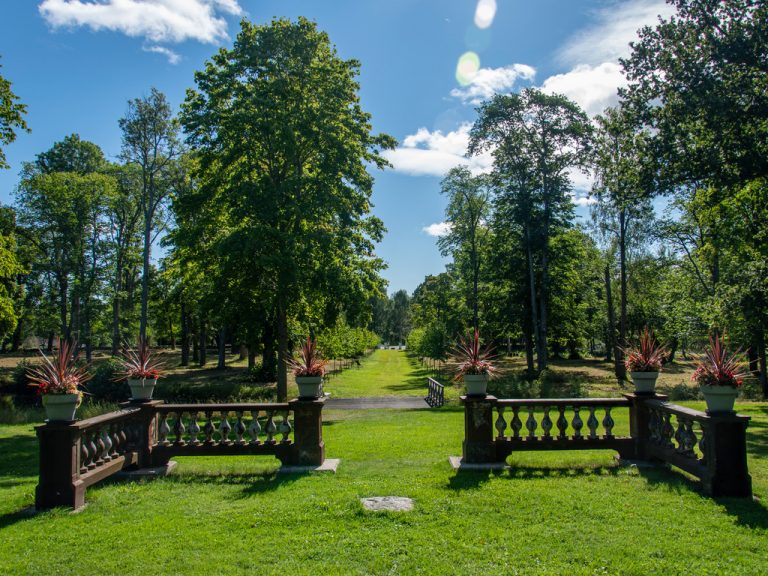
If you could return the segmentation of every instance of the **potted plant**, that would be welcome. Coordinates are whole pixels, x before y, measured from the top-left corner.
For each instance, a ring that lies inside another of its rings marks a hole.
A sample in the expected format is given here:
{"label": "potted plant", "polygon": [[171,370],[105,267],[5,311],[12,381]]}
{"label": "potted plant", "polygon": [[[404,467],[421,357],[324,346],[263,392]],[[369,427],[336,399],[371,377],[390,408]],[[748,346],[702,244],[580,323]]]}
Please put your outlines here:
{"label": "potted plant", "polygon": [[90,378],[86,365],[77,366],[76,357],[77,345],[73,342],[59,339],[57,352],[51,359],[41,351],[42,364],[36,367],[30,368],[27,373],[31,386],[36,386],[46,412],[48,421],[75,421],[76,408],[80,405],[82,397],[81,385]]}
{"label": "potted plant", "polygon": [[631,376],[635,388],[635,392],[641,394],[651,394],[655,392],[655,384],[667,353],[667,349],[658,343],[653,332],[646,327],[640,335],[639,344],[636,348],[629,348],[624,351],[626,355],[625,365]]}
{"label": "potted plant", "polygon": [[315,398],[319,398],[321,391],[322,379],[325,373],[326,360],[322,359],[317,348],[316,340],[309,337],[302,344],[299,351],[299,357],[288,359],[287,363],[293,370],[295,378],[299,391],[299,397],[304,399]]}
{"label": "potted plant", "polygon": [[454,350],[454,354],[459,362],[454,380],[463,379],[468,396],[485,396],[487,392],[487,385],[489,378],[497,372],[492,363],[493,356],[491,347],[481,348],[478,329],[475,329],[474,334],[460,339]]}
{"label": "potted plant", "polygon": [[722,340],[718,335],[710,338],[710,345],[703,357],[698,363],[692,379],[699,384],[707,405],[707,411],[711,413],[733,412],[734,403],[738,393],[738,389],[742,384],[745,373],[741,371],[744,364],[738,352],[732,354],[728,353]]}
{"label": "potted plant", "polygon": [[126,379],[130,388],[132,400],[151,400],[158,379],[162,374],[162,365],[153,358],[146,338],[139,338],[136,350],[125,348],[122,353],[123,357],[119,358],[124,370],[119,374],[120,379]]}

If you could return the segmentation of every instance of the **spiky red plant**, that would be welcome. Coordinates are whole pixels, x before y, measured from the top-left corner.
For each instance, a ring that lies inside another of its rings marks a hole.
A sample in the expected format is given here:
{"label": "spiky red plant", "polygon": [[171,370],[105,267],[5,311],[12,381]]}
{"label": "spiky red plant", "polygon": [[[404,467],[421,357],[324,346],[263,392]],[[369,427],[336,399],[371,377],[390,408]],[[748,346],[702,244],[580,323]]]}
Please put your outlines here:
{"label": "spiky red plant", "polygon": [[57,352],[50,359],[42,350],[38,351],[43,361],[40,366],[28,369],[27,373],[31,386],[37,387],[39,395],[56,394],[81,394],[80,386],[90,378],[87,365],[77,365],[76,361],[77,343],[59,339]]}
{"label": "spiky red plant", "polygon": [[637,372],[660,372],[667,353],[667,348],[658,343],[654,334],[648,327],[645,327],[639,338],[639,347],[624,349],[626,355],[625,362],[626,370]]}
{"label": "spiky red plant", "polygon": [[147,339],[139,337],[136,350],[132,349],[126,346],[122,352],[122,356],[119,360],[123,366],[123,370],[119,375],[120,379],[126,378],[135,379],[156,379],[162,376],[163,367],[161,363],[155,360],[152,356],[150,348]]}
{"label": "spiky red plant", "polygon": [[495,357],[492,346],[488,346],[481,348],[480,344],[479,331],[476,329],[473,334],[468,334],[466,338],[460,337],[458,342],[454,348],[453,353],[459,363],[454,380],[458,380],[467,375],[478,375],[485,374],[489,376],[495,375],[496,369],[492,362]]}
{"label": "spiky red plant", "polygon": [[739,352],[729,353],[720,336],[710,337],[710,347],[706,351],[702,359],[698,362],[697,367],[692,377],[700,386],[727,386],[740,387],[746,374],[743,370],[744,362]]}
{"label": "spiky red plant", "polygon": [[302,344],[299,350],[298,358],[291,358],[286,361],[289,367],[292,368],[295,376],[323,376],[325,373],[326,360],[322,359],[315,340],[309,337]]}

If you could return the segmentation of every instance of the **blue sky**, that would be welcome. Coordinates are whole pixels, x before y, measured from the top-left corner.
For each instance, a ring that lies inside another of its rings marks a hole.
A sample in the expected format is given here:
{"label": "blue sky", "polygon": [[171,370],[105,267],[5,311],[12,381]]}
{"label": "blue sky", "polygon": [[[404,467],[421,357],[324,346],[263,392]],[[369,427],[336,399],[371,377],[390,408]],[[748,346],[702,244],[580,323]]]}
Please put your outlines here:
{"label": "blue sky", "polygon": [[[441,176],[452,166],[464,163],[479,173],[490,166],[487,156],[468,160],[463,156],[476,105],[494,93],[514,91],[530,85],[569,95],[593,115],[616,101],[616,88],[623,82],[617,61],[640,26],[655,23],[658,13],[668,15],[671,9],[661,0],[304,0],[42,0],[2,3],[0,10],[0,73],[13,83],[13,90],[28,107],[27,121],[33,132],[21,135],[5,150],[11,169],[0,171],[0,202],[11,203],[21,164],[72,132],[101,146],[107,156],[114,159],[120,152],[119,118],[124,115],[128,99],[148,94],[153,85],[165,93],[177,109],[186,89],[193,86],[193,75],[220,46],[230,46],[242,17],[264,24],[274,17],[308,16],[327,32],[342,57],[361,60],[361,97],[364,108],[373,115],[374,130],[393,135],[401,144],[389,157],[395,168],[375,174],[374,210],[389,230],[377,253],[388,262],[389,291],[414,289],[426,274],[441,273],[445,263],[435,245],[436,235],[443,229],[444,198],[439,193]],[[580,214],[587,213],[589,177],[574,174],[574,201]],[[466,58],[457,80],[458,62],[469,51],[478,56]]]}

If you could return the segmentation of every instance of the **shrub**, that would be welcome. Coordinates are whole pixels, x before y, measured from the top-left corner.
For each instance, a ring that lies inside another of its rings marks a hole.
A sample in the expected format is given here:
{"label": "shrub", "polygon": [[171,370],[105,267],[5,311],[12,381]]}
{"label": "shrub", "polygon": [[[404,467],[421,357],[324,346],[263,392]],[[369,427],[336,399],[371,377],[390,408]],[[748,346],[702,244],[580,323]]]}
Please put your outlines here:
{"label": "shrub", "polygon": [[37,364],[29,360],[21,360],[12,371],[12,376],[14,391],[19,401],[28,404],[37,402],[37,389],[30,385],[30,380],[28,374],[29,369],[35,367]]}
{"label": "shrub", "polygon": [[96,365],[93,372],[93,377],[85,386],[86,391],[94,401],[101,401],[118,402],[127,400],[131,395],[126,382],[119,377],[124,370],[121,360],[114,358],[110,358]]}

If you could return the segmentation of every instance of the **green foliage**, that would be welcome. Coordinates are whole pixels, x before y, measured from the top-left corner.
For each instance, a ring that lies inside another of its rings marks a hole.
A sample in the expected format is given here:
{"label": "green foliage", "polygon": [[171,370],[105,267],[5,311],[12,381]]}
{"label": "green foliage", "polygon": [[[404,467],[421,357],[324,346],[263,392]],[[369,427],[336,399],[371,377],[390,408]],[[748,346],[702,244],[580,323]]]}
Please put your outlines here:
{"label": "green foliage", "polygon": [[122,402],[127,400],[130,396],[130,391],[127,385],[125,378],[120,375],[124,369],[121,361],[116,358],[110,358],[96,363],[92,371],[93,375],[91,379],[85,386],[85,390],[92,400],[114,402]]}
{"label": "green foliage", "polygon": [[11,83],[0,74],[0,169],[9,167],[3,150],[3,146],[11,143],[16,139],[16,134],[15,130],[20,130],[29,131],[23,116],[27,110],[25,105],[18,102],[18,97],[11,91]]}
{"label": "green foliage", "polygon": [[347,359],[358,358],[364,355],[366,351],[373,349],[380,343],[380,337],[372,331],[365,328],[353,328],[340,318],[333,326],[322,331],[317,335],[317,345],[323,357],[327,359]]}

